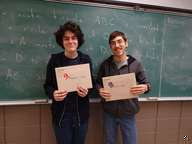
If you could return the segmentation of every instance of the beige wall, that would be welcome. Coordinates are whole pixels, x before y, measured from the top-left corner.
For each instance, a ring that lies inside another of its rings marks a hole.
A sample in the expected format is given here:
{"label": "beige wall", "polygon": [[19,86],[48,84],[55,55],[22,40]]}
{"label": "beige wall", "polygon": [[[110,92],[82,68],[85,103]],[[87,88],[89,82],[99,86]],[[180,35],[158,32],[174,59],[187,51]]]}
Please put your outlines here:
{"label": "beige wall", "polygon": [[[183,137],[186,135],[190,139],[192,139],[192,102],[185,102],[177,101],[175,102],[141,102],[141,111],[137,116],[138,138],[138,144],[184,144]],[[51,117],[50,112],[49,105],[22,105],[20,106],[0,106],[0,144],[55,144],[55,141],[51,125]],[[87,144],[103,144],[104,139],[102,125],[103,125],[101,103],[91,103],[91,114],[89,126],[89,130],[87,138]],[[118,144],[122,142],[119,140]]]}

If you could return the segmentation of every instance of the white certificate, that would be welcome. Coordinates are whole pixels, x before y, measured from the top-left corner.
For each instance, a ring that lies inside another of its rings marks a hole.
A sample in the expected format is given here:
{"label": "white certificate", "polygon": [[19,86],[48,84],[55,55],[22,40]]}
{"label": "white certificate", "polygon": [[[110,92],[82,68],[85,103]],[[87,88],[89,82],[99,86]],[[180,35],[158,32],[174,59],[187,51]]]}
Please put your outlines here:
{"label": "white certificate", "polygon": [[67,66],[63,67],[55,68],[57,83],[59,91],[60,90],[67,90],[69,92],[75,91],[77,90],[77,86],[80,86],[84,88],[92,88],[92,83],[90,69],[90,65],[88,64],[80,64],[78,65]]}
{"label": "white certificate", "polygon": [[107,91],[109,91],[112,96],[111,95],[110,99],[106,99],[106,101],[110,101],[124,99],[128,99],[137,97],[139,96],[133,95],[130,93],[130,88],[134,86],[136,86],[136,82],[135,73],[127,73],[129,74],[124,74],[112,76],[104,77],[102,78],[104,87]]}

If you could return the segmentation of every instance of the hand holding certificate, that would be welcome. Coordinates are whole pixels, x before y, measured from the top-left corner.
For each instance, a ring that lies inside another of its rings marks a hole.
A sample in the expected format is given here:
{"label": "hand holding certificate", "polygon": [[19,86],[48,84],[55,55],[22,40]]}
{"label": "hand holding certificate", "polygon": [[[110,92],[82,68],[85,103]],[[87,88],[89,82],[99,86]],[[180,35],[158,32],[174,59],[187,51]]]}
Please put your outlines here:
{"label": "hand holding certificate", "polygon": [[117,75],[113,76],[103,77],[103,84],[105,89],[109,92],[110,92],[111,96],[108,100],[107,98],[106,101],[110,101],[124,99],[128,99],[138,97],[137,95],[134,95],[130,93],[130,88],[134,86],[136,86],[136,82],[135,73],[131,73],[127,74]]}
{"label": "hand holding certificate", "polygon": [[92,88],[92,84],[91,77],[90,68],[89,64],[82,64],[78,65],[75,65],[63,67],[55,68],[56,75],[58,88],[60,90],[67,90],[69,92],[76,91],[78,86],[80,86],[84,88]]}

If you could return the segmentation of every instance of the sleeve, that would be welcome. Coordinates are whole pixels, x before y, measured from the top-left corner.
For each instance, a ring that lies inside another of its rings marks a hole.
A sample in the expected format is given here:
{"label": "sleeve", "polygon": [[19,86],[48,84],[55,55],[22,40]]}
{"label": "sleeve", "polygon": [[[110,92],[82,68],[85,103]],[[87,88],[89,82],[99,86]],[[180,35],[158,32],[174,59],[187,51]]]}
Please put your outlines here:
{"label": "sleeve", "polygon": [[151,85],[146,76],[143,66],[142,67],[141,63],[138,63],[138,67],[136,73],[136,81],[140,84],[147,84],[148,88],[148,90],[144,93],[148,93],[151,89]]}
{"label": "sleeve", "polygon": [[93,75],[93,65],[90,57],[87,55],[87,61],[90,65],[90,70],[92,82],[93,88],[95,88],[95,79]]}
{"label": "sleeve", "polygon": [[47,65],[46,76],[45,82],[44,85],[44,89],[47,96],[51,99],[52,99],[54,90],[57,89],[56,83],[56,79],[54,67],[54,59],[52,54],[51,57]]}
{"label": "sleeve", "polygon": [[103,62],[99,68],[99,70],[97,74],[96,83],[96,89],[99,89],[103,87],[102,78],[103,76],[104,78],[105,74],[104,64]]}

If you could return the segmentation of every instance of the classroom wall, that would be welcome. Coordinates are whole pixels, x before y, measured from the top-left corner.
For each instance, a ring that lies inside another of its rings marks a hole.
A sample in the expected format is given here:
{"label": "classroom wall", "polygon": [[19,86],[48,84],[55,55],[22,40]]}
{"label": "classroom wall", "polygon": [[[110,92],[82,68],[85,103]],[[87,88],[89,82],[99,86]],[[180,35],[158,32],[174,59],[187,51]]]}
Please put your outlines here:
{"label": "classroom wall", "polygon": [[[192,102],[190,101],[154,101],[150,102],[141,102],[141,110],[137,116],[138,138],[138,144],[188,144],[192,143]],[[49,104],[40,105],[20,105],[0,106],[0,144],[55,144],[55,140],[52,129],[51,121],[50,108]],[[103,122],[102,117],[102,109],[100,103],[91,103],[90,119],[88,135],[86,144],[104,144]],[[152,5],[166,6],[182,8],[187,9],[192,9],[192,1],[188,0],[179,1],[175,0],[160,1],[144,0],[140,1],[136,0],[120,0],[123,1],[127,1],[137,3],[144,3]],[[118,140],[118,144],[122,144],[121,140]],[[184,143],[184,136],[186,136],[186,140]]]}
{"label": "classroom wall", "polygon": [[[188,101],[161,102],[154,102],[141,102],[141,110],[137,116],[138,138],[138,144],[187,144],[192,143],[192,127],[191,123],[192,119],[192,102]],[[4,106],[0,106],[0,144],[55,144],[55,139],[52,130],[50,110],[50,105],[46,104],[47,105],[36,105]],[[87,144],[104,144],[104,140],[102,114],[102,109],[100,103],[91,103],[89,130],[87,138]],[[188,136],[188,143],[184,143],[184,136]],[[118,144],[121,144],[121,140],[118,140]]]}

